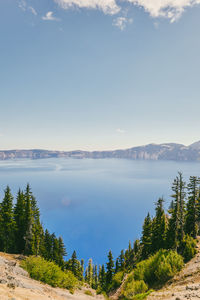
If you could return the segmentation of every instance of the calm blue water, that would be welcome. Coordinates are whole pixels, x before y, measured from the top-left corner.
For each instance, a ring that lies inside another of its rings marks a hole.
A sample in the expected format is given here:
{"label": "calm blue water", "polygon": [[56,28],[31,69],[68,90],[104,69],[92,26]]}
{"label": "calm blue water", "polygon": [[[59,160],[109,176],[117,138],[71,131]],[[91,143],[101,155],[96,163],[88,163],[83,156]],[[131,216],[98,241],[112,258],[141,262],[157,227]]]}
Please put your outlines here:
{"label": "calm blue water", "polygon": [[63,236],[69,256],[75,248],[79,257],[88,260],[91,256],[96,263],[103,263],[106,259],[107,252],[111,249],[116,257],[122,248],[126,248],[129,240],[133,241],[134,239],[139,238],[144,217],[145,217],[149,210],[153,215],[154,209],[154,203],[160,195],[166,198],[166,208],[170,200],[170,186],[178,171],[182,171],[186,179],[191,175],[200,175],[200,163],[141,161],[121,160],[113,159],[95,160],[89,159],[85,160],[67,159],[47,159],[43,160],[24,160],[4,161],[0,162],[0,196],[3,197],[3,189],[9,184],[15,196],[19,187],[24,188],[27,182],[29,182],[36,197],[42,214],[41,218],[43,223],[50,231]]}

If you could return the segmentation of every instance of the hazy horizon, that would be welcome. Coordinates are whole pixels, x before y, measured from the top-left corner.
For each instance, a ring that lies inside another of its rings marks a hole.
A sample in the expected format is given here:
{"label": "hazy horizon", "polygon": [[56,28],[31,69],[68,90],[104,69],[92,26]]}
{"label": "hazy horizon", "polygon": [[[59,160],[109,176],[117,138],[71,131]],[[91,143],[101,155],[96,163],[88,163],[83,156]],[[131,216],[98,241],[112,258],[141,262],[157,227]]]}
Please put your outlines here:
{"label": "hazy horizon", "polygon": [[200,140],[196,140],[191,143],[186,145],[186,144],[179,142],[173,142],[171,141],[158,143],[150,142],[146,144],[135,145],[127,147],[123,147],[107,148],[108,149],[102,148],[97,148],[89,149],[88,147],[84,146],[81,148],[69,148],[71,147],[64,149],[46,148],[41,148],[37,147],[33,148],[10,148],[8,149],[0,148],[0,151],[7,151],[12,150],[10,151],[19,150],[38,150],[55,151],[62,151],[66,152],[71,151],[91,151],[104,151],[125,150],[131,148],[137,147],[144,146],[151,144],[155,144],[156,145],[173,143],[178,144],[182,144],[185,146],[189,146],[194,143],[199,142]]}

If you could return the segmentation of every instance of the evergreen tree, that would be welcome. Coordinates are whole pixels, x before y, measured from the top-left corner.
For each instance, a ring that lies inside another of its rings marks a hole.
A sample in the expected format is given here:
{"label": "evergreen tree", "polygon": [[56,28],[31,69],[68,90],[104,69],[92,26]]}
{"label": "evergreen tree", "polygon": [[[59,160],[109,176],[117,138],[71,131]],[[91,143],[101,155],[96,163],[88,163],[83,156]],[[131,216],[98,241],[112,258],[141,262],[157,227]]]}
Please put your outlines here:
{"label": "evergreen tree", "polygon": [[93,289],[97,289],[98,285],[98,272],[97,265],[96,265],[94,266],[93,267],[93,282],[92,287]]}
{"label": "evergreen tree", "polygon": [[24,195],[22,191],[20,190],[19,190],[17,195],[17,199],[16,204],[14,208],[14,220],[16,225],[15,236],[16,253],[23,253],[25,245],[25,239],[24,241],[25,231],[25,206]]}
{"label": "evergreen tree", "polygon": [[89,259],[87,271],[88,271],[87,276],[87,282],[92,288],[93,280],[93,266],[92,259]]}
{"label": "evergreen tree", "polygon": [[119,272],[120,271],[119,258],[117,258],[115,264],[115,273]]}
{"label": "evergreen tree", "polygon": [[119,261],[120,271],[124,271],[125,269],[125,257],[124,250],[121,250],[120,256],[119,257]]}
{"label": "evergreen tree", "polygon": [[85,260],[81,259],[81,279],[79,280],[83,281],[84,279],[84,261]]}
{"label": "evergreen tree", "polygon": [[[83,280],[83,267],[80,262],[77,258],[76,251],[74,251],[72,255],[71,259],[68,260],[65,264],[65,269],[70,270],[80,281]],[[87,268],[86,273],[88,270]]]}
{"label": "evergreen tree", "polygon": [[42,230],[43,232],[42,226],[40,222],[40,214],[38,206],[37,208],[37,203],[35,198],[31,193],[31,207],[33,219],[33,223],[32,232],[33,236],[32,245],[32,253],[37,256],[39,253],[41,238]]}
{"label": "evergreen tree", "polygon": [[85,282],[88,283],[88,267],[86,267],[85,274]]}
{"label": "evergreen tree", "polygon": [[189,181],[188,188],[188,192],[189,196],[188,199],[186,216],[185,229],[186,234],[188,234],[194,238],[196,238],[198,230],[198,210],[199,194],[199,190],[200,178],[199,178],[195,176],[191,176]]}
{"label": "evergreen tree", "polygon": [[25,237],[24,235],[25,242],[24,254],[29,255],[33,254],[32,247],[33,249],[33,214],[31,201],[32,195],[29,184],[27,184],[25,195]]}
{"label": "evergreen tree", "polygon": [[62,237],[59,237],[58,240],[58,264],[62,269],[64,266],[64,257],[67,256],[66,248],[65,247]]}
{"label": "evergreen tree", "polygon": [[182,173],[179,172],[172,185],[172,189],[173,193],[172,198],[173,198],[169,212],[170,212],[171,216],[169,220],[167,236],[167,247],[170,248],[177,250],[181,243],[184,237],[185,215],[185,183],[183,180]]}
{"label": "evergreen tree", "polygon": [[155,252],[160,249],[164,249],[165,247],[166,236],[167,228],[167,222],[163,206],[163,202],[164,202],[163,198],[159,198],[156,204],[156,209],[155,207],[156,215],[153,220],[152,225],[152,251]]}
{"label": "evergreen tree", "polygon": [[3,200],[1,204],[0,215],[0,229],[1,251],[8,252],[14,252],[14,248],[15,248],[14,244],[15,240],[14,236],[15,230],[15,225],[13,209],[13,197],[10,189],[8,185],[5,191]]}
{"label": "evergreen tree", "polygon": [[107,287],[110,283],[111,284],[114,272],[114,265],[113,256],[111,251],[110,249],[108,256],[108,261],[106,265],[107,265],[106,281]]}
{"label": "evergreen tree", "polygon": [[53,254],[52,255],[53,249],[52,237],[51,235],[47,229],[45,230],[44,239],[44,248],[42,254],[43,257],[47,260],[52,260]]}
{"label": "evergreen tree", "polygon": [[151,254],[152,250],[152,223],[151,218],[149,212],[148,214],[144,221],[142,235],[141,241],[142,243],[142,258],[145,259]]}
{"label": "evergreen tree", "polygon": [[105,290],[106,282],[106,277],[105,266],[103,265],[99,267],[99,283],[102,290]]}
{"label": "evergreen tree", "polygon": [[186,184],[183,180],[183,177],[181,172],[179,172],[178,175],[178,196],[180,204],[180,215],[179,222],[180,226],[179,235],[179,240],[182,241],[183,241],[184,237],[184,233],[185,219],[185,198],[186,194],[185,192]]}

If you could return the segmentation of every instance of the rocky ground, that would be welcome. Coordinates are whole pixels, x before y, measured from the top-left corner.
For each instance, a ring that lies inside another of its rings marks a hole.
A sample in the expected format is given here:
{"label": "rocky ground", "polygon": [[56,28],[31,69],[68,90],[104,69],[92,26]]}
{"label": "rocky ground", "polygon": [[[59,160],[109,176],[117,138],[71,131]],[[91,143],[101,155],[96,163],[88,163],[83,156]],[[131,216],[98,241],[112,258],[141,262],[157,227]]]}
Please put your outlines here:
{"label": "rocky ground", "polygon": [[199,240],[197,247],[198,252],[197,254],[191,261],[186,264],[182,271],[169,282],[165,287],[160,290],[153,293],[149,296],[148,296],[147,300],[185,300],[183,299],[199,300],[200,298],[200,242]]}
{"label": "rocky ground", "polygon": [[[100,295],[97,296],[93,290],[86,287],[84,287],[80,290],[76,291],[73,295],[68,291],[63,289],[55,288],[50,287],[49,285],[43,284],[30,278],[27,272],[22,269],[19,265],[21,257],[18,255],[9,255],[4,253],[0,253],[0,300],[48,300],[52,299],[57,300],[92,300],[90,299],[98,300],[104,300],[104,297]],[[84,293],[89,290],[90,290],[93,296],[89,296]]]}

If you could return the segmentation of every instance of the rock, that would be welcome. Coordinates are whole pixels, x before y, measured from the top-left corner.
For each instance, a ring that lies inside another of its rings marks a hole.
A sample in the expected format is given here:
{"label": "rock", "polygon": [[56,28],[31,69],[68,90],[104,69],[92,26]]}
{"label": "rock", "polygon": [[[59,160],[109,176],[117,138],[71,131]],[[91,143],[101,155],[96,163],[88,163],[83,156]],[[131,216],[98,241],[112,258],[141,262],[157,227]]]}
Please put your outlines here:
{"label": "rock", "polygon": [[14,267],[14,265],[15,267],[17,263],[14,261],[7,261],[7,265],[10,266]]}
{"label": "rock", "polygon": [[9,283],[8,282],[7,287],[14,289],[15,289],[15,284],[13,283]]}
{"label": "rock", "polygon": [[25,277],[29,277],[28,272],[17,266],[13,269],[13,273],[17,275],[20,275]]}
{"label": "rock", "polygon": [[8,282],[7,279],[3,278],[0,278],[0,284],[6,284]]}

